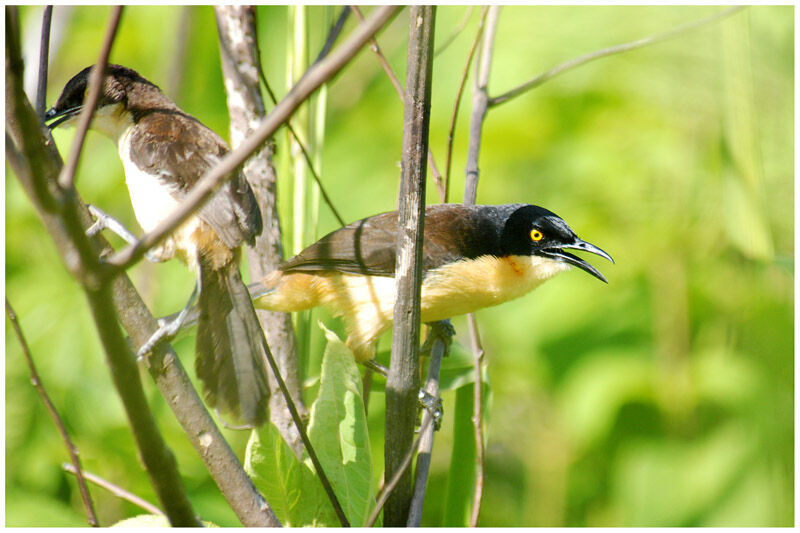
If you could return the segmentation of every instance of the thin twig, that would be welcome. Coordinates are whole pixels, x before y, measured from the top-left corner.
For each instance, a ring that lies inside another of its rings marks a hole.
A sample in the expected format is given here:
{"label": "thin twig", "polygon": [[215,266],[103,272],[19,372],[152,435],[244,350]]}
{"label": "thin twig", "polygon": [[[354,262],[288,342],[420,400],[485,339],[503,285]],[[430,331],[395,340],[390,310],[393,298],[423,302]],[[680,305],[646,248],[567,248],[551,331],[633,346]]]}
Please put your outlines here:
{"label": "thin twig", "polygon": [[75,174],[85,138],[102,89],[105,72],[109,57],[117,32],[123,7],[119,6],[113,6],[109,23],[99,57],[91,72],[88,90],[77,124],[75,137],[72,144],[70,153],[58,180],[62,188],[67,189],[72,188]]}
{"label": "thin twig", "polygon": [[465,28],[474,11],[475,6],[470,6],[466,11],[462,18],[451,33],[438,48],[434,51],[434,59],[446,49],[450,46]]}
{"label": "thin twig", "polygon": [[483,123],[488,106],[488,93],[487,89],[493,54],[493,48],[500,7],[495,5],[489,8],[486,27],[483,37],[483,44],[479,58],[476,64],[476,74],[474,80],[474,87],[468,149],[464,198],[464,203],[468,205],[474,205],[476,200],[479,171],[478,165]]}
{"label": "thin twig", "polygon": [[62,468],[66,471],[74,475],[86,477],[85,479],[106,490],[118,497],[135,505],[152,514],[165,516],[165,513],[158,507],[128,491],[90,472],[77,470],[73,464],[63,463]]}
{"label": "thin twig", "polygon": [[[404,100],[404,91],[400,82],[392,68],[389,64],[378,43],[376,38],[372,38],[370,41],[370,47],[387,75],[401,100]],[[357,5],[352,5],[351,9],[360,22],[364,22],[364,17],[360,9]]]}
{"label": "thin twig", "polygon": [[41,32],[39,56],[38,75],[36,98],[36,105],[35,109],[41,123],[44,124],[44,116],[46,105],[46,95],[49,59],[50,32],[53,6],[48,4],[44,9]]}
{"label": "thin twig", "polygon": [[450,176],[455,128],[461,99],[468,75],[469,69],[480,41],[489,7],[483,7],[478,29],[469,52],[457,92],[448,132],[447,151],[446,158],[443,202],[447,203],[449,199],[450,180]]}
{"label": "thin twig", "polygon": [[86,477],[81,467],[78,450],[71,439],[64,423],[46,391],[37,370],[28,344],[23,333],[16,314],[7,297],[5,301],[7,314],[20,344],[28,365],[32,383],[43,402],[47,410],[54,422],[63,440],[69,454],[77,481],[82,500],[87,513],[87,520],[92,527],[100,527],[86,483]]}
{"label": "thin twig", "polygon": [[480,511],[483,491],[484,477],[484,453],[483,430],[483,397],[482,366],[484,353],[479,334],[476,320],[474,314],[470,313],[468,316],[469,330],[474,359],[475,375],[474,379],[473,410],[472,422],[474,426],[476,450],[476,472],[472,511],[470,523],[470,527],[477,527]]}
{"label": "thin twig", "polygon": [[566,62],[546,72],[541,74],[505,93],[489,99],[489,106],[493,107],[508,101],[521,94],[542,84],[560,74],[594,60],[612,55],[637,49],[666,40],[731,15],[743,9],[748,6],[735,6],[723,10],[711,16],[679,26],[668,31],[652,36],[614,46],[593,52]]}
{"label": "thin twig", "polygon": [[179,206],[152,231],[144,235],[138,243],[128,246],[109,259],[108,263],[123,271],[143,257],[144,253],[168,235],[197,210],[199,206],[211,196],[219,184],[227,177],[284,124],[296,109],[320,86],[339,72],[366,43],[370,37],[380,30],[394,16],[398,8],[394,6],[383,6],[375,9],[368,20],[353,31],[347,40],[322,61],[312,66],[258,127],[238,148],[225,155],[218,164],[208,171],[189,192]]}
{"label": "thin twig", "polygon": [[[387,74],[401,101],[405,101],[404,91],[395,73],[385,57],[375,37],[370,42],[371,49],[376,56],[386,74]],[[437,187],[441,201],[444,202],[445,194],[444,182],[436,164],[432,151],[429,146],[427,154],[427,161],[431,170],[432,176]],[[351,8],[356,16],[361,21],[365,20],[363,15],[357,5],[352,5]]]}
{"label": "thin twig", "polygon": [[433,423],[433,418],[428,418],[427,425],[423,424],[420,428],[420,431],[418,436],[411,447],[405,455],[398,469],[388,483],[384,484],[383,489],[376,500],[376,504],[364,526],[368,528],[373,526],[381,510],[410,465],[414,455],[419,448],[422,436],[429,428]]}
{"label": "thin twig", "polygon": [[[434,419],[434,415],[426,408],[422,415],[422,426],[428,428],[420,433],[414,487],[407,523],[407,527],[419,527],[421,522],[434,441],[435,427],[427,422]],[[442,359],[446,356],[452,341],[450,335],[453,329],[448,320],[445,326],[441,324],[431,324],[429,328],[429,337],[433,339],[428,367],[428,374],[424,390],[432,398],[439,399],[439,381]]]}

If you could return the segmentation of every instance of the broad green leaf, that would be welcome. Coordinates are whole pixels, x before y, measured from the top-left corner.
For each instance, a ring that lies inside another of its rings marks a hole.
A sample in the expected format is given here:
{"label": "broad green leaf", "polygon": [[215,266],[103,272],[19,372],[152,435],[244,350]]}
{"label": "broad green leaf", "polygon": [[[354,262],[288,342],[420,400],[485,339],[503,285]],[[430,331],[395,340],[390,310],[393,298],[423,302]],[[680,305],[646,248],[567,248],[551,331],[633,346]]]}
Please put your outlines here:
{"label": "broad green leaf", "polygon": [[363,525],[374,502],[374,488],[372,484],[371,459],[368,431],[361,390],[362,384],[352,353],[336,335],[320,324],[328,341],[323,358],[321,373],[319,395],[312,407],[308,434],[320,461],[352,526]]}
{"label": "broad green leaf", "polygon": [[294,520],[298,512],[296,508],[302,499],[303,478],[307,467],[300,462],[282,438],[275,426],[270,423],[251,433],[247,446],[244,467],[253,480],[255,485],[264,496],[281,523],[288,526],[306,525]]}

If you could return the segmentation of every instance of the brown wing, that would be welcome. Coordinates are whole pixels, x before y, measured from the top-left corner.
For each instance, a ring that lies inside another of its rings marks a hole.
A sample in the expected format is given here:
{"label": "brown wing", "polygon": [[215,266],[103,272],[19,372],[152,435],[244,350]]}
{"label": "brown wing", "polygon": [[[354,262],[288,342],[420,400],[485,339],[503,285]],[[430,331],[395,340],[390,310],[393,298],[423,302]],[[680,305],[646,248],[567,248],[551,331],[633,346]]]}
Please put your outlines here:
{"label": "brown wing", "polygon": [[[203,175],[229,151],[225,142],[215,133],[193,118],[177,110],[167,109],[157,111],[143,116],[133,134],[131,156],[134,163],[142,169],[158,177],[176,199],[181,200]],[[198,212],[198,216],[210,225],[229,248],[236,248],[244,242],[253,243],[255,238],[262,231],[262,219],[253,193],[241,172],[237,170],[232,178],[224,182],[214,194]]]}
{"label": "brown wing", "polygon": [[[398,233],[398,216],[396,211],[377,215],[358,221],[327,235],[282,265],[280,269],[284,271],[333,271],[382,276],[394,276],[395,270]],[[519,205],[497,206],[465,206],[457,204],[440,204],[426,207],[423,254],[423,272],[463,259],[469,259],[484,255],[503,255],[500,246],[500,235],[504,219]]]}

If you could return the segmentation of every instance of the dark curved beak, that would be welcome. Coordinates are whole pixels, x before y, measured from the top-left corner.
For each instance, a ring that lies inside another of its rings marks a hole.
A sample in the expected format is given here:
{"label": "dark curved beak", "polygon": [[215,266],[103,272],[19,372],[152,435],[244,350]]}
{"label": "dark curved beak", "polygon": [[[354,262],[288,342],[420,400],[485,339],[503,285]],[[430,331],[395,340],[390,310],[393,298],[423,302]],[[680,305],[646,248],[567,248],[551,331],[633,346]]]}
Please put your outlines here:
{"label": "dark curved beak", "polygon": [[564,249],[574,249],[593,253],[609,260],[613,265],[614,261],[610,255],[598,247],[576,237],[572,243],[560,245],[558,248],[545,249],[540,252],[544,255],[570,264],[583,270],[602,281],[608,283],[607,279],[595,268],[589,263],[574,255],[564,251]]}
{"label": "dark curved beak", "polygon": [[55,120],[46,126],[51,130],[51,131],[59,125],[67,121],[80,113],[82,107],[78,106],[58,112],[54,108],[51,108],[45,112],[45,122],[52,120]]}

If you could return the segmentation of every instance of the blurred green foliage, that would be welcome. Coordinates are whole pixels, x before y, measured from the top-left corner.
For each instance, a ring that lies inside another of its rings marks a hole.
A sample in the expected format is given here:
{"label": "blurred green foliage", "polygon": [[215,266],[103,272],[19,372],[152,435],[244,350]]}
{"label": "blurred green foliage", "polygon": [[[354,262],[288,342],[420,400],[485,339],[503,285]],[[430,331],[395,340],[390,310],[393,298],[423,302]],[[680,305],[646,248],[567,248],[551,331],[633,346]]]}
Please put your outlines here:
{"label": "blurred green foliage", "polygon": [[[793,249],[793,7],[750,7],[726,19],[653,46],[591,62],[490,111],[484,127],[478,203],[530,202],[545,206],[566,219],[579,235],[612,253],[616,265],[599,264],[611,283],[605,285],[577,270],[562,275],[522,299],[477,313],[493,390],[486,420],[486,471],[481,526],[786,526],[794,524]],[[19,316],[44,382],[80,450],[85,468],[155,502],[114,391],[82,293],[65,271],[32,206],[7,167],[6,192],[6,294]],[[395,207],[398,185],[403,107],[371,52],[365,51],[330,84],[321,176],[337,208],[350,221]],[[652,35],[717,12],[721,7],[618,7],[507,7],[501,11],[489,91],[493,96],[571,58],[619,43]],[[111,58],[157,83],[187,111],[225,136],[227,116],[214,17],[211,7],[126,7]],[[6,525],[75,526],[86,524],[74,480],[60,469],[67,452],[31,384],[18,342],[6,327]],[[51,104],[68,78],[96,59],[110,8],[57,6],[53,17],[66,17],[61,40],[55,43],[47,101]],[[176,454],[191,500],[203,519],[225,526],[238,523],[148,376],[142,377],[162,430]],[[76,180],[83,197],[135,227],[116,150],[106,138],[91,132]],[[454,96],[477,23],[477,8],[465,30],[434,61],[431,147],[442,169]],[[194,278],[180,263],[171,263],[133,267],[130,275],[158,316],[178,310],[190,292]],[[441,525],[454,448],[453,416],[456,392],[445,393],[445,425],[437,436],[423,525]],[[276,91],[285,86],[286,7],[258,7],[260,42],[265,71]],[[379,38],[387,58],[404,80],[407,16],[404,11]],[[465,93],[455,143],[452,199],[461,199],[470,97]],[[103,525],[142,512],[97,488],[91,488]],[[382,470],[383,394],[373,393],[368,418],[375,470]],[[466,11],[461,7],[439,8],[436,41],[444,42]],[[312,57],[325,36],[326,7],[312,7],[309,14]],[[310,377],[317,375],[325,338],[312,327]],[[41,9],[27,6],[20,13],[27,34],[38,35]],[[193,366],[193,338],[174,343],[187,367]],[[319,236],[337,227],[327,207],[320,206]],[[232,446],[242,454],[248,435],[228,431]],[[72,131],[55,132],[62,153],[69,147]],[[459,338],[468,346],[466,320],[454,319]],[[315,314],[338,332],[342,326],[324,313]],[[28,70],[35,70],[35,51],[28,51]],[[185,38],[177,31],[182,19],[188,24]],[[427,202],[439,201],[431,184]]]}

